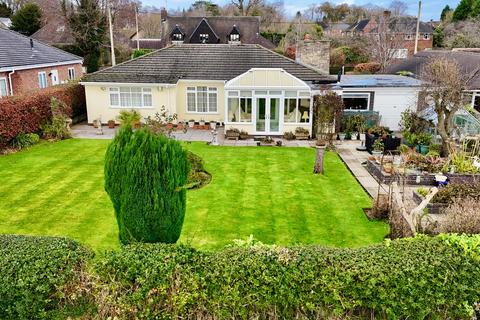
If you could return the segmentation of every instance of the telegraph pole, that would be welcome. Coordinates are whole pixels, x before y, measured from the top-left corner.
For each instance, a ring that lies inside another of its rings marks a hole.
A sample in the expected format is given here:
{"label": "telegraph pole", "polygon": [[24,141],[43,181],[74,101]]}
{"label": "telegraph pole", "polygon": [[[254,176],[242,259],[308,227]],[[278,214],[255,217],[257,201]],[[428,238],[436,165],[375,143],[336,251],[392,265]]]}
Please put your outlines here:
{"label": "telegraph pole", "polygon": [[107,5],[107,10],[109,26],[110,39],[111,51],[111,61],[113,67],[114,65],[115,67],[116,63],[114,48],[114,44],[113,33],[112,20],[111,15],[110,2],[108,2]]}
{"label": "telegraph pole", "polygon": [[137,50],[141,49],[140,48],[139,43],[139,36],[138,19],[138,3],[136,3],[135,10],[136,29],[136,36]]}
{"label": "telegraph pole", "polygon": [[419,32],[420,23],[421,15],[421,9],[422,5],[421,0],[420,0],[418,6],[418,10],[417,21],[416,30],[415,43],[414,54],[417,54],[418,50]]}

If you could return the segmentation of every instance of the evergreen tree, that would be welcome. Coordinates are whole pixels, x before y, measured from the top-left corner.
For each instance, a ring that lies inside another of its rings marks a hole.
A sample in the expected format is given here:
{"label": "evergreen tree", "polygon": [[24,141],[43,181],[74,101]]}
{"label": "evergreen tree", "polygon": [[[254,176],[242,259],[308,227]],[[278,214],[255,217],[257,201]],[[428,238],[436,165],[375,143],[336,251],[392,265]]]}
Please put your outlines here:
{"label": "evergreen tree", "polygon": [[0,17],[3,17],[10,18],[13,12],[12,12],[11,8],[8,7],[7,4],[2,2],[1,4],[0,2]]}
{"label": "evergreen tree", "polygon": [[474,2],[474,0],[461,0],[459,4],[455,10],[454,10],[452,18],[453,21],[459,21],[467,19],[472,13]]}
{"label": "evergreen tree", "polygon": [[75,44],[82,53],[88,73],[90,73],[98,70],[101,50],[106,34],[106,17],[99,5],[99,0],[77,0],[76,5],[71,4],[70,8],[67,8],[66,1],[63,0],[62,7],[64,13],[75,40]]}
{"label": "evergreen tree", "polygon": [[31,35],[41,28],[41,22],[42,12],[40,8],[37,4],[31,2],[24,5],[11,16],[12,25],[11,25],[10,29],[21,33],[27,36]]}
{"label": "evergreen tree", "polygon": [[442,11],[440,16],[440,20],[442,21],[446,21],[445,20],[449,12],[453,11],[450,7],[449,5],[446,5]]}
{"label": "evergreen tree", "polygon": [[186,152],[178,142],[163,135],[157,135],[147,128],[134,131],[130,126],[126,126],[121,129],[107,149],[105,160],[105,188],[112,201],[119,229],[120,242],[124,244],[135,242],[154,242],[175,243],[179,238],[183,224],[186,207],[186,191],[183,186],[187,183],[189,168]]}
{"label": "evergreen tree", "polygon": [[444,43],[445,35],[442,27],[440,26],[439,26],[435,28],[433,34],[433,47],[435,48],[439,48],[444,47]]}

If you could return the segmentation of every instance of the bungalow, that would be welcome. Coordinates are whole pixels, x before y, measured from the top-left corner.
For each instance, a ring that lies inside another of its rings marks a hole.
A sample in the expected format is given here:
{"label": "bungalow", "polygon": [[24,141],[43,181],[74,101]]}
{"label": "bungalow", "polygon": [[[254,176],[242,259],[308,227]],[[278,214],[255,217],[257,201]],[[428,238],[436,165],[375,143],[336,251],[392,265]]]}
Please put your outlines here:
{"label": "bungalow", "polygon": [[401,113],[407,109],[417,110],[418,96],[421,89],[421,81],[406,76],[377,74],[379,75],[343,75],[340,82],[335,85],[341,88],[345,111],[355,111],[366,112],[371,111],[378,112],[380,119],[380,124],[387,127],[395,131],[399,130],[399,123],[401,119]]}
{"label": "bungalow", "polygon": [[10,95],[21,93],[34,89],[47,87],[63,83],[78,78],[82,76],[82,58],[32,39],[10,30],[0,28],[0,97]]}
{"label": "bungalow", "polygon": [[164,107],[172,114],[177,114],[179,122],[191,120],[224,123],[226,129],[233,128],[244,130],[253,135],[280,135],[288,131],[294,131],[296,127],[303,127],[311,132],[312,124],[312,97],[320,92],[320,86],[336,82],[336,77],[323,74],[315,68],[303,65],[258,45],[252,44],[233,45],[223,44],[184,44],[170,46],[147,55],[86,76],[82,82],[86,91],[88,123],[100,118],[103,123],[117,118],[121,110],[137,109],[144,117],[153,115]]}

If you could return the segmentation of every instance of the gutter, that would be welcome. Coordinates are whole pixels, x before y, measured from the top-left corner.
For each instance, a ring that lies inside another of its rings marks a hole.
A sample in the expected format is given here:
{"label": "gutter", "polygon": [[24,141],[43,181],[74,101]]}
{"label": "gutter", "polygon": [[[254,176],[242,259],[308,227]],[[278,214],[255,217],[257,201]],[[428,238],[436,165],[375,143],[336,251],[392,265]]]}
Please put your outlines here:
{"label": "gutter", "polygon": [[11,73],[10,71],[8,75],[9,83],[9,95],[13,95],[13,85],[11,76],[15,73],[15,69],[12,69]]}

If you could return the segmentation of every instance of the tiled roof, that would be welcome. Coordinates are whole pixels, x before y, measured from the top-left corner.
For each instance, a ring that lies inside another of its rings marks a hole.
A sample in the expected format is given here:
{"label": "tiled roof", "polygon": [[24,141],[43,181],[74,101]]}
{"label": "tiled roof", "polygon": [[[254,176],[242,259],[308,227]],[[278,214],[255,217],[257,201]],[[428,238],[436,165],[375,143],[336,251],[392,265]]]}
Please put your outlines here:
{"label": "tiled roof", "polygon": [[59,49],[50,46],[36,40],[33,40],[33,49],[31,46],[29,38],[13,31],[0,28],[0,69],[4,68],[43,64],[60,63],[65,62],[82,60],[82,58]]}
{"label": "tiled roof", "polygon": [[308,82],[327,83],[336,82],[335,77],[325,75],[310,67],[305,66],[258,45],[192,44],[184,44],[180,45],[174,45],[154,52],[150,54],[86,76],[83,82],[149,83],[167,83],[174,84],[180,79],[203,80],[230,80],[253,68],[281,68],[298,78]]}
{"label": "tiled roof", "polygon": [[460,51],[434,50],[426,50],[418,53],[412,57],[403,60],[387,68],[386,72],[392,74],[404,71],[410,72],[419,77],[424,66],[433,59],[439,57],[446,57],[455,60],[458,64],[463,74],[476,74],[471,80],[469,84],[470,89],[480,90],[480,74],[478,74],[478,67],[480,64],[480,52]]}
{"label": "tiled roof", "polygon": [[[389,28],[394,31],[398,33],[416,33],[416,28],[417,18],[405,16],[399,17],[392,17],[389,22]],[[360,20],[360,21],[353,25],[351,27],[348,31],[359,32],[363,32],[366,26],[367,26],[371,19]],[[433,29],[431,25],[427,23],[420,21],[419,29],[419,33],[433,33]],[[376,21],[378,24],[380,17],[373,17],[378,21]],[[376,32],[375,28],[369,32]]]}
{"label": "tiled roof", "polygon": [[373,75],[343,75],[339,84],[338,85],[343,88],[351,88],[374,87],[421,87],[421,81],[414,78],[403,76],[398,75],[382,74],[375,74]]}

